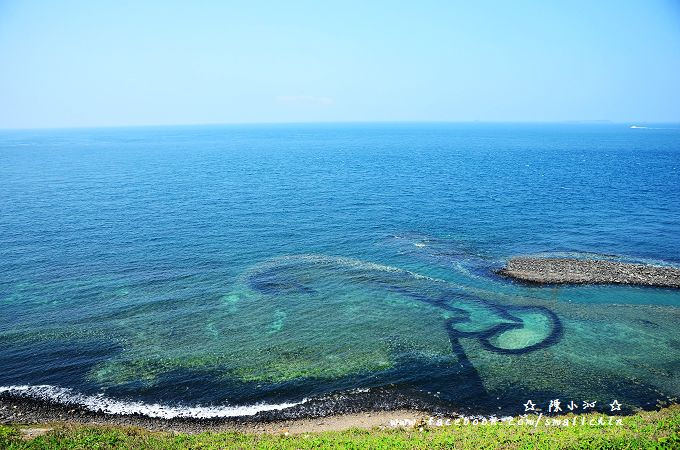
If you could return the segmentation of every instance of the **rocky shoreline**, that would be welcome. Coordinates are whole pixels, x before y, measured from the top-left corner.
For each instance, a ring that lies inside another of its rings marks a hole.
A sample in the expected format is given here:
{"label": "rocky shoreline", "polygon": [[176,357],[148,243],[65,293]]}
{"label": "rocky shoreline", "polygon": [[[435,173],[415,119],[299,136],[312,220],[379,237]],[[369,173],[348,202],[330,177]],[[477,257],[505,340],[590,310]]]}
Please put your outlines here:
{"label": "rocky shoreline", "polygon": [[507,261],[506,266],[497,272],[500,275],[525,282],[541,284],[616,284],[670,288],[680,288],[680,268],[634,263],[621,262],[601,259],[586,259],[546,257],[513,257]]}
{"label": "rocky shoreline", "polygon": [[61,425],[99,425],[129,427],[137,427],[151,431],[164,431],[180,433],[191,433],[232,431],[250,433],[281,434],[285,435],[311,432],[338,431],[354,428],[366,429],[381,428],[394,428],[396,423],[418,423],[432,417],[432,413],[418,410],[404,409],[385,411],[369,411],[337,413],[319,417],[291,418],[261,416],[255,417],[237,417],[225,419],[204,419],[182,418],[168,419],[154,418],[138,414],[123,415],[109,414],[89,410],[80,406],[66,405],[41,400],[7,397],[0,397],[0,424],[31,426],[38,423],[40,428],[28,428],[29,432],[43,433]]}

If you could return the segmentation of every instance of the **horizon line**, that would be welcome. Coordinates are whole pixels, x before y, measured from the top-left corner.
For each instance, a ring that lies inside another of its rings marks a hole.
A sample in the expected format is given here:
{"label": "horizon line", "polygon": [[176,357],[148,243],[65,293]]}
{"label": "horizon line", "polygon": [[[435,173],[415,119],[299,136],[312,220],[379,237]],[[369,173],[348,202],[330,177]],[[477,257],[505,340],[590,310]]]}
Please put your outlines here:
{"label": "horizon line", "polygon": [[614,121],[606,119],[571,119],[569,120],[483,120],[354,120],[322,121],[302,121],[224,122],[180,123],[134,124],[102,125],[83,125],[23,127],[0,127],[0,131],[41,131],[103,129],[144,128],[183,127],[237,126],[314,125],[388,124],[505,124],[548,125],[552,124],[591,125],[625,125],[632,126],[641,124],[646,125],[680,125],[680,120],[674,121]]}

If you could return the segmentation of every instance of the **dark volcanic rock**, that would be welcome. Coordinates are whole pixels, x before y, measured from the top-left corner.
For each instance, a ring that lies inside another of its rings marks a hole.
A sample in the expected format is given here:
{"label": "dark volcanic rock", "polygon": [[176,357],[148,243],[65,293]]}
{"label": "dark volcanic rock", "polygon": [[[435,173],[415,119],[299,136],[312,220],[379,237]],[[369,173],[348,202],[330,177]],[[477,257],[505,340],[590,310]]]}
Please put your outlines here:
{"label": "dark volcanic rock", "polygon": [[680,268],[620,262],[606,260],[563,258],[529,257],[515,257],[508,261],[505,267],[497,272],[502,275],[527,282],[546,284],[568,283],[579,284],[620,284],[674,288],[680,288]]}

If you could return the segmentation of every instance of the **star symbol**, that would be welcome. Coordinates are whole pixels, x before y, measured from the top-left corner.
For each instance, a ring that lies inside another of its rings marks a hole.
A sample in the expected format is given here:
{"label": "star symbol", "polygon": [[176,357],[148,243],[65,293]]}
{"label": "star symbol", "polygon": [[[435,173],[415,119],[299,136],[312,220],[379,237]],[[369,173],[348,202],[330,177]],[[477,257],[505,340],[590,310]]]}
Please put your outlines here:
{"label": "star symbol", "polygon": [[611,408],[611,411],[621,410],[621,406],[623,406],[616,400],[615,400],[610,404]]}
{"label": "star symbol", "polygon": [[525,409],[525,413],[527,411],[534,411],[535,409],[535,404],[530,400],[528,400],[527,403],[524,404]]}

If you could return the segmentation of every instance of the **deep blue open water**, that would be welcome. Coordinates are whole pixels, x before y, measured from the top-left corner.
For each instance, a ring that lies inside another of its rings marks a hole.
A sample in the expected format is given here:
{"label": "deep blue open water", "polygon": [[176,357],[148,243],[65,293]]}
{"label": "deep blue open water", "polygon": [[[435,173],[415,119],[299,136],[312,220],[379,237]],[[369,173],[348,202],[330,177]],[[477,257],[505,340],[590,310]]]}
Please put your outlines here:
{"label": "deep blue open water", "polygon": [[680,266],[680,129],[666,125],[634,130],[625,125],[345,124],[337,125],[204,126],[0,132],[0,394],[37,398],[120,412],[138,412],[158,416],[236,416],[268,411],[300,416],[374,408],[433,407],[476,414],[515,414],[529,398],[546,408],[550,399],[596,402],[603,413],[615,398],[627,411],[655,407],[680,395],[680,291],[622,286],[529,286],[507,280],[493,274],[509,256],[530,254],[591,256]]}

